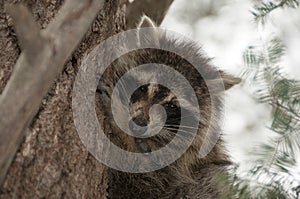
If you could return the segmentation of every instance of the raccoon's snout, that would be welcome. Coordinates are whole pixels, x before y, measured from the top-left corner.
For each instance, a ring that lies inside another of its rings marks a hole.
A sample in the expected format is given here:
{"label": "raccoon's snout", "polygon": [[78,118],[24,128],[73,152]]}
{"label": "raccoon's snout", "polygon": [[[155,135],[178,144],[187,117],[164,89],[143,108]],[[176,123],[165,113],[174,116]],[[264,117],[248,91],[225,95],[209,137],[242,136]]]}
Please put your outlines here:
{"label": "raccoon's snout", "polygon": [[143,135],[147,130],[147,120],[142,116],[139,116],[135,117],[131,120],[129,122],[129,127],[131,131],[132,131],[134,135]]}

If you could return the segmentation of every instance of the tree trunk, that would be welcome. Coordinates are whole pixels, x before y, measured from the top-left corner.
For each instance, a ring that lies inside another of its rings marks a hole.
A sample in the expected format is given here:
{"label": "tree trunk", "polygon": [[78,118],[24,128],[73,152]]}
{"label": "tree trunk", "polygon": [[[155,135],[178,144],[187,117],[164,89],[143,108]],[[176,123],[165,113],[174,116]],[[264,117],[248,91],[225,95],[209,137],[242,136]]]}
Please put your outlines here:
{"label": "tree trunk", "polygon": [[[116,33],[125,29],[125,5],[115,0],[106,0],[103,10],[100,11],[93,24],[89,29],[80,45],[70,58],[66,63],[64,69],[53,85],[48,93],[44,98],[37,114],[34,119],[26,130],[24,139],[7,173],[4,181],[0,188],[0,198],[101,198],[105,198],[107,179],[104,166],[92,157],[81,142],[74,126],[71,107],[71,100],[73,84],[75,78],[83,56],[97,44],[103,40]],[[5,12],[3,0],[0,3],[1,36],[0,41],[0,92],[1,94],[13,71],[17,59],[21,52],[13,26],[13,19]],[[49,23],[56,15],[63,3],[63,0],[51,0],[47,1],[25,0],[22,1],[10,0],[5,3],[15,3],[22,2],[33,14],[36,21],[42,29],[46,28]]]}
{"label": "tree trunk", "polygon": [[[126,21],[129,28],[134,28],[134,24],[138,23],[140,15],[146,13],[160,24],[173,0],[168,0],[163,3],[159,0],[139,0],[139,2],[130,3],[126,0],[106,0],[103,8],[99,12],[91,27],[87,31],[83,40],[72,55],[66,62],[63,70],[53,84],[47,94],[43,99],[38,111],[33,120],[26,118],[31,122],[22,134],[17,134],[21,140],[21,145],[13,146],[18,149],[11,164],[8,160],[5,164],[10,166],[7,172],[0,166],[0,170],[4,175],[0,174],[0,199],[13,198],[106,198],[107,176],[105,166],[92,157],[80,140],[74,125],[71,105],[73,84],[83,56],[103,40],[125,29]],[[40,29],[45,29],[50,22],[57,16],[64,2],[63,0],[6,0],[0,0],[0,93],[1,95],[10,78],[22,49],[22,41],[16,37],[15,21],[8,15],[4,4],[22,3],[28,7]],[[0,149],[3,153],[4,142],[10,139],[10,135],[0,132],[0,138],[6,138],[0,141]],[[5,114],[0,113],[3,121],[5,121]],[[1,175],[6,177],[2,183]],[[39,51],[32,51],[31,55]],[[32,34],[26,34],[33,38]]]}

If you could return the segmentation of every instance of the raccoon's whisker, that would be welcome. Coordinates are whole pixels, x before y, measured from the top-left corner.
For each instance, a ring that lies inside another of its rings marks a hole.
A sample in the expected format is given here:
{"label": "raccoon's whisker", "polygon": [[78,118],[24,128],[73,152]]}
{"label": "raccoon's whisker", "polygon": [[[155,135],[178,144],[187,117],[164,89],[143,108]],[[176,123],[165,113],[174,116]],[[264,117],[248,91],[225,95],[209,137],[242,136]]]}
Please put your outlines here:
{"label": "raccoon's whisker", "polygon": [[192,132],[178,129],[174,128],[164,128],[168,130],[173,130],[186,133],[191,134],[192,134]]}
{"label": "raccoon's whisker", "polygon": [[198,129],[198,128],[190,126],[178,125],[164,125],[167,127],[173,127],[177,128],[180,127],[190,129]]}
{"label": "raccoon's whisker", "polygon": [[186,133],[184,135],[180,134],[175,135],[181,138],[181,139],[189,141],[188,137],[189,139],[189,137],[194,135],[194,133],[189,131],[182,130],[170,128],[169,129],[167,128],[165,129],[170,130],[177,130],[175,131]]}
{"label": "raccoon's whisker", "polygon": [[[179,130],[177,129],[173,129],[175,130],[179,132],[181,132],[185,133],[184,135],[180,134],[175,135],[177,136],[183,141],[188,141],[188,142],[191,140],[187,138],[192,138],[189,136],[193,136],[193,133],[189,131]],[[172,137],[169,133],[168,135],[163,135],[163,137],[168,139],[172,139],[174,138],[174,134]],[[166,128],[168,130],[174,130],[172,129],[168,129]]]}
{"label": "raccoon's whisker", "polygon": [[171,122],[176,120],[190,117],[194,116],[194,114],[189,114],[191,115],[186,115],[182,117],[175,118],[170,120],[167,121],[170,122]]}
{"label": "raccoon's whisker", "polygon": [[192,126],[176,125],[169,124],[171,125],[166,124],[163,126],[168,127],[180,127],[192,129],[198,129],[198,126],[197,128]]}
{"label": "raccoon's whisker", "polygon": [[165,129],[170,130],[174,130],[178,131],[189,132],[188,130],[183,130],[176,128],[169,127],[165,127]]}

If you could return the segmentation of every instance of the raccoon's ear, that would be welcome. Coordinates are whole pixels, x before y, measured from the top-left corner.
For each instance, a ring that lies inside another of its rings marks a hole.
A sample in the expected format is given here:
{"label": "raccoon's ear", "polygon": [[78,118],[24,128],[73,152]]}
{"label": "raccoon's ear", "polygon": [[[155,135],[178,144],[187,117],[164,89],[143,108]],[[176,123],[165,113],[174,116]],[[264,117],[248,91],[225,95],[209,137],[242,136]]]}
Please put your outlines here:
{"label": "raccoon's ear", "polygon": [[227,90],[234,86],[235,85],[240,83],[241,82],[241,78],[237,77],[234,76],[226,73],[222,71],[220,71],[221,77],[222,78],[225,90]]}
{"label": "raccoon's ear", "polygon": [[221,86],[222,84],[224,85],[224,89],[227,90],[234,86],[235,85],[241,82],[241,78],[239,78],[229,74],[222,71],[219,71],[219,74],[217,78],[211,79],[206,81],[206,82],[209,86],[209,87],[212,91],[213,92],[218,93],[222,91],[223,90],[223,86]]}
{"label": "raccoon's ear", "polygon": [[[154,44],[157,48],[159,45],[159,30],[158,32],[157,27],[155,24],[148,16],[144,15],[143,15],[139,24],[138,25],[138,41],[140,46],[145,47],[146,45],[146,48],[149,44],[153,45]],[[141,28],[148,28],[150,29],[141,30]]]}
{"label": "raccoon's ear", "polygon": [[148,16],[144,15],[141,17],[141,19],[138,25],[138,28],[149,27],[153,27],[153,28],[157,27],[155,24]]}

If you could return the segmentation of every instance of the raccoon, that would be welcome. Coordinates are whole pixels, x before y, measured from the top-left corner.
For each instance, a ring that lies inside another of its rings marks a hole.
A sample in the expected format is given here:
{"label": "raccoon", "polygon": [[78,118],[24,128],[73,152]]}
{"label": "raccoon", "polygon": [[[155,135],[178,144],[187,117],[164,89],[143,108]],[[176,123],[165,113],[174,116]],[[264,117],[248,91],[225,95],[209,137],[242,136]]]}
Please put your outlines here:
{"label": "raccoon", "polygon": [[[165,146],[181,131],[182,140],[189,136],[191,130],[195,130],[196,134],[186,151],[175,161],[169,165],[158,170],[144,173],[130,173],[109,169],[109,181],[108,198],[121,198],[125,199],[144,198],[217,198],[224,194],[226,188],[218,186],[216,179],[218,175],[226,175],[227,167],[231,164],[222,145],[222,139],[219,139],[210,152],[204,157],[200,157],[199,153],[202,145],[207,141],[207,133],[220,131],[218,119],[221,117],[223,92],[217,89],[212,91],[207,85],[217,84],[221,82],[226,90],[239,83],[240,79],[219,70],[210,64],[210,59],[206,57],[200,48],[193,43],[188,43],[169,38],[162,34],[155,31],[156,26],[150,18],[144,16],[137,28],[148,27],[154,28],[149,41],[155,41],[158,46],[162,43],[174,48],[182,48],[188,51],[187,56],[197,61],[197,66],[193,66],[189,61],[175,53],[159,49],[149,48],[132,51],[124,55],[114,62],[110,66],[104,73],[98,84],[96,95],[96,108],[97,114],[106,134],[115,145],[127,151],[144,154],[146,158],[151,152],[156,151]],[[114,106],[121,111],[124,107],[128,105],[131,119],[120,111],[117,117],[123,122],[132,135],[125,133],[117,124],[111,109],[111,99],[113,90],[117,83],[126,72],[139,66],[154,63],[157,70],[152,71],[144,66],[138,73],[133,72],[126,78],[130,81],[121,82],[122,91],[118,93],[118,101]],[[195,100],[191,97],[187,87],[179,81],[172,81],[177,78],[174,70],[186,78],[196,95]],[[173,90],[152,80],[154,79],[171,82],[176,91],[182,94],[182,98],[178,97]],[[140,84],[129,97],[126,83]],[[179,130],[180,124],[184,117],[187,118],[188,124]],[[175,70],[164,69],[166,73],[158,72],[163,64]],[[151,136],[142,136],[150,129],[156,134]],[[195,110],[194,103],[198,104],[201,115]],[[211,105],[212,95],[216,100],[214,107]],[[142,36],[142,35],[137,35],[137,43]],[[159,105],[159,109],[151,108],[155,105]],[[161,127],[157,127],[157,123],[164,123]],[[168,78],[164,75],[169,72]],[[152,162],[145,162],[146,165]],[[204,81],[203,74],[206,76]]]}

